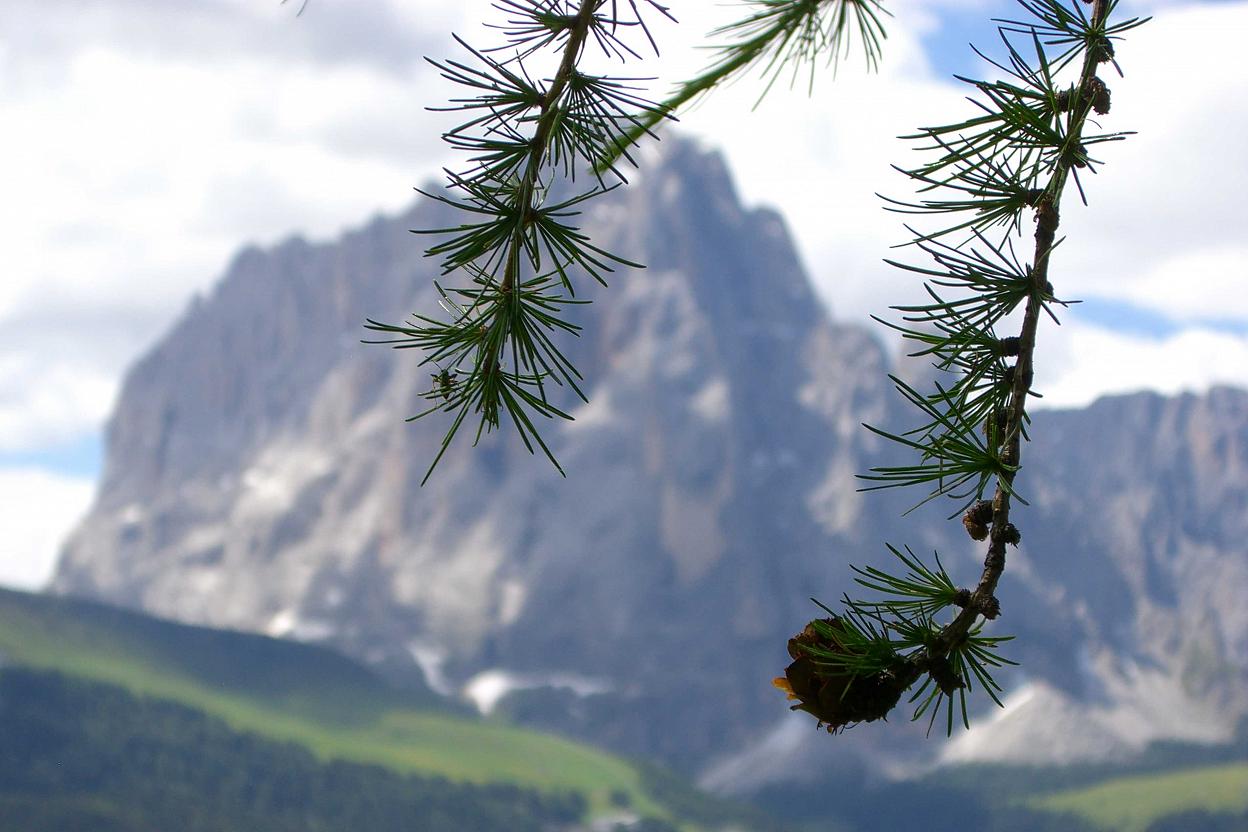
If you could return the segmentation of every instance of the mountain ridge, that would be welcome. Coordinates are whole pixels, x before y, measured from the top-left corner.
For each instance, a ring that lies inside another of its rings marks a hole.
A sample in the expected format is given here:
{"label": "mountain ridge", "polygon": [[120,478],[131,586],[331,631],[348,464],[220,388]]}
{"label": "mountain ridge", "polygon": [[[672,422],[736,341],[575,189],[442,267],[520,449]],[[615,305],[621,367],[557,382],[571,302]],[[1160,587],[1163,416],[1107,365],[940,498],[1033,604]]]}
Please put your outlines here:
{"label": "mountain ridge", "polygon": [[[859,424],[904,425],[886,375],[892,364],[871,333],[830,319],[815,296],[778,213],[742,207],[721,157],[671,138],[637,185],[594,202],[583,223],[597,244],[648,264],[586,294],[597,302],[579,312],[587,333],[568,350],[589,381],[589,401],[547,436],[569,475],[565,483],[503,433],[454,448],[424,489],[418,487],[442,426],[401,421],[420,408],[430,377],[414,355],[358,346],[362,319],[432,308],[431,267],[406,229],[440,226],[438,206],[424,201],[394,220],[376,220],[336,244],[291,243],[237,257],[224,281],[129,373],[109,431],[109,461],[97,505],[67,545],[53,587],[194,621],[329,641],[394,676],[424,677],[454,690],[499,670],[530,679],[529,689],[500,699],[513,715],[632,754],[659,757],[686,770],[708,772],[787,731],[783,702],[766,683],[784,667],[783,642],[816,612],[808,597],[831,601],[850,581],[847,562],[879,562],[886,541],[940,554],[955,576],[977,570],[982,555],[936,507],[899,526],[905,497],[858,494],[853,478],[886,452]],[[1129,721],[1109,707],[1103,720],[1110,735],[1162,716],[1160,734],[1183,732],[1191,713],[1212,711],[1199,736],[1216,738],[1247,706],[1248,624],[1231,596],[1248,585],[1242,569],[1245,513],[1215,511],[1248,500],[1248,395],[1229,390],[1188,398],[1121,397],[1079,412],[1038,412],[1021,488],[1032,502],[1002,590],[1003,626],[1019,634],[1025,667],[1068,715],[1094,702],[1132,703]],[[902,760],[930,757],[901,726],[834,742],[853,759]],[[755,771],[777,776],[831,754],[811,730]],[[1185,690],[1184,667],[1200,665],[1205,689]],[[1043,751],[1046,745],[1025,730],[1010,747]],[[1149,482],[1146,462],[1165,473],[1165,492]],[[1153,693],[1133,694],[1132,678],[1154,679]],[[1142,735],[1110,745],[1125,754]],[[588,685],[542,685],[561,676]],[[1199,582],[1203,604],[1182,590]]]}

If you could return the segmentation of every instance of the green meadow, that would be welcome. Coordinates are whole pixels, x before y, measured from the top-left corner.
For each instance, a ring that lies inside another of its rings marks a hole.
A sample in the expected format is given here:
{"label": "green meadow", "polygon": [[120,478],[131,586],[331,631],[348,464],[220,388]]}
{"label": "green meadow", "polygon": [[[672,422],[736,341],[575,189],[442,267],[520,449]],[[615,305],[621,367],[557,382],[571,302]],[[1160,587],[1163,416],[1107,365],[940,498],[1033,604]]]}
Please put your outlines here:
{"label": "green meadow", "polygon": [[632,806],[644,814],[669,816],[643,789],[639,772],[628,761],[568,740],[452,712],[424,696],[400,694],[362,668],[329,651],[257,636],[181,626],[86,603],[4,591],[0,593],[0,654],[4,663],[54,671],[119,686],[135,694],[176,701],[221,719],[234,729],[305,746],[320,758],[375,764],[403,773],[433,774],[464,782],[505,782],[551,791],[576,791],[584,794],[595,811],[608,806],[611,793],[627,793]]}
{"label": "green meadow", "polygon": [[1151,823],[1166,816],[1190,810],[1237,814],[1248,811],[1248,764],[1232,763],[1157,774],[1143,774],[1118,778],[1086,788],[1066,790],[1026,801],[1031,807],[1049,811],[1074,813],[1100,828],[1117,832],[1144,832]]}

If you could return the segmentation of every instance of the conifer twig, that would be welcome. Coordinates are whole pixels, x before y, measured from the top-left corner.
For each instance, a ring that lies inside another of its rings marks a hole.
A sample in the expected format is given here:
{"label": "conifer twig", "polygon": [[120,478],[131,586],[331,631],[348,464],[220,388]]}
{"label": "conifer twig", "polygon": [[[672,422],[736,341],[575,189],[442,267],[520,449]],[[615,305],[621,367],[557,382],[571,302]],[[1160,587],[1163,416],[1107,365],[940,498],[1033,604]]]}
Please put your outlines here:
{"label": "conifer twig", "polygon": [[[1114,0],[1017,0],[1033,20],[997,22],[1009,59],[999,62],[978,54],[1011,78],[993,82],[968,80],[987,100],[974,102],[984,113],[953,125],[927,128],[909,138],[926,140],[939,158],[913,170],[899,169],[933,195],[915,204],[888,199],[891,209],[911,213],[959,215],[950,227],[930,234],[913,231],[912,244],[936,261],[935,268],[889,263],[925,277],[928,303],[900,307],[904,324],[887,324],[923,347],[913,355],[931,356],[936,368],[959,374],[956,382],[925,395],[894,375],[895,388],[922,413],[926,423],[902,434],[868,426],[872,431],[920,455],[918,463],[877,467],[862,478],[878,483],[862,490],[918,485],[932,490],[919,505],[945,495],[962,501],[963,524],[974,541],[989,540],[983,567],[974,589],[956,589],[936,555],[936,569],[926,566],[909,550],[889,549],[909,572],[895,576],[877,568],[858,569],[858,584],[885,597],[868,602],[844,597],[844,612],[811,623],[788,643],[793,662],[775,683],[834,732],[859,722],[883,718],[921,677],[928,677],[910,699],[918,702],[914,719],[930,713],[929,730],[944,702],[947,731],[953,732],[955,699],[968,726],[966,691],[976,684],[1000,705],[993,669],[1010,663],[995,651],[1009,637],[982,635],[983,625],[1001,615],[996,589],[1005,568],[1007,547],[1020,544],[1021,534],[1011,520],[1012,504],[1023,501],[1016,487],[1028,422],[1027,403],[1033,380],[1037,329],[1043,312],[1056,319],[1049,264],[1058,242],[1061,197],[1071,178],[1084,197],[1078,171],[1100,164],[1088,155],[1087,146],[1123,139],[1127,133],[1087,135],[1090,114],[1109,112],[1110,92],[1096,71],[1114,58],[1111,39],[1145,21],[1134,19],[1109,26]],[[1034,251],[1031,266],[1019,264],[1012,245],[1025,211],[1035,213]],[[1020,308],[1023,315],[1018,336],[998,338],[996,326]],[[1078,78],[1069,89],[1059,89],[1056,78],[1081,55]],[[955,230],[969,235],[957,245],[937,241]],[[996,225],[1004,228],[1000,244],[985,236]],[[946,623],[935,621],[939,611],[959,608]],[[1079,3],[1092,5],[1090,17]]]}
{"label": "conifer twig", "polygon": [[[1026,402],[1033,381],[1035,341],[1045,297],[1053,297],[1053,289],[1048,277],[1050,260],[1060,220],[1060,201],[1068,178],[1079,159],[1073,155],[1059,162],[1037,206],[1034,259],[1031,274],[1033,285],[1018,338],[1018,352],[1004,434],[1008,446],[1005,456],[1014,467],[1021,463],[1021,443],[1026,415]],[[1012,486],[1017,473],[1016,467],[1004,473],[992,499],[992,518],[989,548],[978,584],[960,613],[944,628],[935,644],[928,651],[928,661],[942,659],[955,643],[964,638],[980,615],[988,619],[997,618],[1000,608],[994,592],[1005,567],[1007,545],[1017,545],[1021,536],[1010,520]],[[1071,147],[1077,147],[1096,97],[1097,69],[1103,53],[1090,48],[1085,55],[1067,133]],[[1091,18],[1093,30],[1103,27],[1111,7],[1109,0],[1094,0]]]}
{"label": "conifer twig", "polygon": [[[449,186],[445,192],[419,192],[462,213],[460,224],[414,232],[450,236],[425,252],[443,257],[442,275],[467,276],[467,285],[448,289],[435,282],[448,322],[417,313],[403,325],[368,320],[367,328],[391,337],[375,342],[425,350],[424,362],[438,366],[432,389],[422,395],[433,404],[412,419],[439,412],[452,414],[451,422],[425,476],[426,481],[471,413],[480,416],[475,439],[499,426],[501,416],[507,414],[528,451],[540,449],[561,474],[563,470],[538,428],[539,419],[571,419],[551,399],[551,386],[568,388],[584,401],[580,375],[553,336],[578,334],[580,328],[566,319],[565,308],[578,303],[570,272],[577,269],[601,283],[616,265],[641,266],[597,247],[571,220],[585,201],[612,190],[599,171],[591,189],[558,202],[549,198],[554,177],[574,180],[579,166],[593,167],[608,150],[630,159],[627,131],[645,113],[660,110],[626,80],[583,73],[579,64],[591,37],[609,58],[637,54],[620,37],[625,31],[641,31],[654,44],[639,4],[670,18],[670,12],[657,0],[498,0],[494,6],[508,15],[505,45],[478,51],[456,35],[455,39],[478,63],[429,60],[446,79],[470,91],[469,97],[455,99],[445,109],[468,113],[467,121],[442,136],[453,148],[475,154],[466,172],[447,171]],[[544,87],[529,76],[524,60],[547,46],[559,53],[558,67]],[[514,49],[514,56],[500,61],[491,54]],[[613,166],[607,169],[622,183],[625,177]],[[633,16],[619,16],[621,3]]]}

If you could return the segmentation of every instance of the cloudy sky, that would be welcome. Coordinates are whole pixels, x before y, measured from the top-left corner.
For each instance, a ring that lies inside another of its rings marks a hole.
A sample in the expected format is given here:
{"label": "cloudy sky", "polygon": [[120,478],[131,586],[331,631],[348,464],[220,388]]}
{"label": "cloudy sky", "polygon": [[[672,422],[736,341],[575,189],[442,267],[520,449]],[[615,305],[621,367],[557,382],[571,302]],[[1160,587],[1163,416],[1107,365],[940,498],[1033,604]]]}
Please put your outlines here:
{"label": "cloudy sky", "polygon": [[[488,0],[311,0],[304,12],[270,0],[6,0],[0,37],[0,258],[0,583],[34,588],[47,579],[59,540],[87,508],[101,461],[102,429],[126,367],[164,331],[193,294],[211,286],[239,245],[273,242],[294,233],[325,240],[380,211],[400,211],[448,159],[436,136],[450,123],[424,109],[447,93],[422,58],[455,55],[450,30],[487,44]],[[1109,164],[1089,184],[1091,208],[1066,208],[1070,236],[1053,268],[1059,295],[1086,300],[1043,338],[1036,382],[1054,406],[1082,405],[1101,393],[1150,388],[1168,392],[1248,379],[1248,221],[1241,205],[1248,183],[1241,145],[1248,126],[1248,62],[1241,58],[1248,27],[1248,2],[1122,0],[1123,12],[1156,16],[1118,50],[1126,79],[1109,79],[1114,105],[1106,129],[1137,129],[1141,135],[1098,154]],[[904,194],[904,181],[888,167],[913,153],[891,137],[970,112],[950,74],[983,72],[965,43],[992,44],[988,17],[1010,13],[1010,0],[893,0],[884,66],[870,76],[854,60],[817,79],[813,98],[779,89],[751,113],[759,86],[740,82],[684,116],[682,129],[724,149],[747,201],[775,205],[788,215],[808,266],[834,316],[855,321],[914,295],[914,281],[880,263],[902,234],[898,216],[882,211],[876,193]],[[672,80],[696,69],[704,58],[692,47],[709,27],[732,18],[737,9],[711,0],[669,0],[682,25],[657,25],[664,58],[627,72]]]}

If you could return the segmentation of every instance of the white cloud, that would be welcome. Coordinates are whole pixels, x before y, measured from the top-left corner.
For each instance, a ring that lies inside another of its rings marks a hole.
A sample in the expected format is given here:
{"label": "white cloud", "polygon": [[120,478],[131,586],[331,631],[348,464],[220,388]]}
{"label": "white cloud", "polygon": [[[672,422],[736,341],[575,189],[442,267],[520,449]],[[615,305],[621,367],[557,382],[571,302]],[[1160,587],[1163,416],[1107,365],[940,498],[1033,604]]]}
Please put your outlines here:
{"label": "white cloud", "polygon": [[167,0],[113,0],[105,5],[91,0],[6,0],[5,12],[12,19],[22,21],[20,36],[9,47],[21,56],[44,59],[21,62],[17,79],[54,78],[65,59],[87,48],[101,47],[135,56],[158,58],[168,63],[186,62],[201,64],[265,58],[282,65],[367,66],[404,75],[451,26],[462,25],[469,3],[438,3],[415,0],[353,0],[349,4],[327,0],[311,3],[307,14],[297,17],[298,3],[281,4],[280,0],[198,0],[194,3],[172,3]]}
{"label": "white cloud", "polygon": [[1217,247],[1192,249],[1167,256],[1142,274],[1130,288],[1129,298],[1133,301],[1152,308],[1180,321],[1233,320],[1248,322],[1248,244],[1229,240]]}
{"label": "white cloud", "polygon": [[68,360],[45,364],[30,353],[16,352],[0,356],[0,452],[22,451],[72,442],[83,434],[84,425],[101,425],[112,405],[117,387],[116,375]]}
{"label": "white cloud", "polygon": [[43,587],[51,576],[59,547],[73,526],[87,510],[95,487],[89,479],[56,476],[37,469],[0,469],[0,529],[4,530],[0,543],[0,585],[24,589],[38,589]]}
{"label": "white cloud", "polygon": [[[1113,93],[1113,109],[1102,121],[1105,130],[1131,129],[1139,134],[1097,152],[1107,163],[1099,175],[1087,179],[1091,208],[1082,210],[1073,200],[1063,214],[1070,234],[1061,256],[1060,290],[1076,295],[1112,296],[1152,306],[1157,302],[1156,286],[1140,279],[1161,268],[1163,261],[1183,261],[1204,252],[1219,252],[1227,269],[1229,279],[1248,280],[1248,260],[1242,256],[1248,228],[1242,209],[1242,196],[1248,189],[1248,169],[1241,163],[1243,134],[1248,131],[1248,62],[1226,58],[1241,53],[1243,33],[1248,30],[1248,2],[1163,7],[1152,22],[1129,34],[1117,50],[1126,78],[1106,77]],[[1169,296],[1202,295],[1210,307],[1230,303],[1234,314],[1240,314],[1242,289],[1228,292],[1227,285],[1177,279]]]}
{"label": "white cloud", "polygon": [[[0,450],[31,450],[98,430],[124,368],[168,326],[194,292],[211,284],[238,246],[247,241],[271,242],[294,232],[326,237],[381,210],[398,210],[413,198],[411,187],[437,168],[439,125],[423,112],[429,90],[420,81],[433,74],[422,65],[409,74],[353,61],[314,62],[256,49],[225,55],[192,48],[181,54],[139,47],[131,31],[110,18],[78,43],[65,43],[63,60],[46,73],[48,59],[0,36],[0,123],[21,126],[5,133],[0,175],[9,197],[0,203],[0,227],[4,228],[5,279],[0,282]],[[185,21],[127,2],[115,14],[131,22],[150,12],[149,30]],[[200,10],[233,31],[247,29],[248,18],[217,3]],[[61,7],[29,7],[33,29],[53,19],[70,25]],[[92,20],[109,15],[94,7],[79,11]],[[287,20],[287,31],[304,24]]]}
{"label": "white cloud", "polygon": [[1150,390],[1168,394],[1183,392],[1203,392],[1219,384],[1248,387],[1248,337],[1203,329],[1188,329],[1167,337],[1153,338],[1124,334],[1107,329],[1070,322],[1060,327],[1043,329],[1038,345],[1035,389],[1045,396],[1039,403],[1042,407],[1080,407],[1089,404],[1100,395]]}

